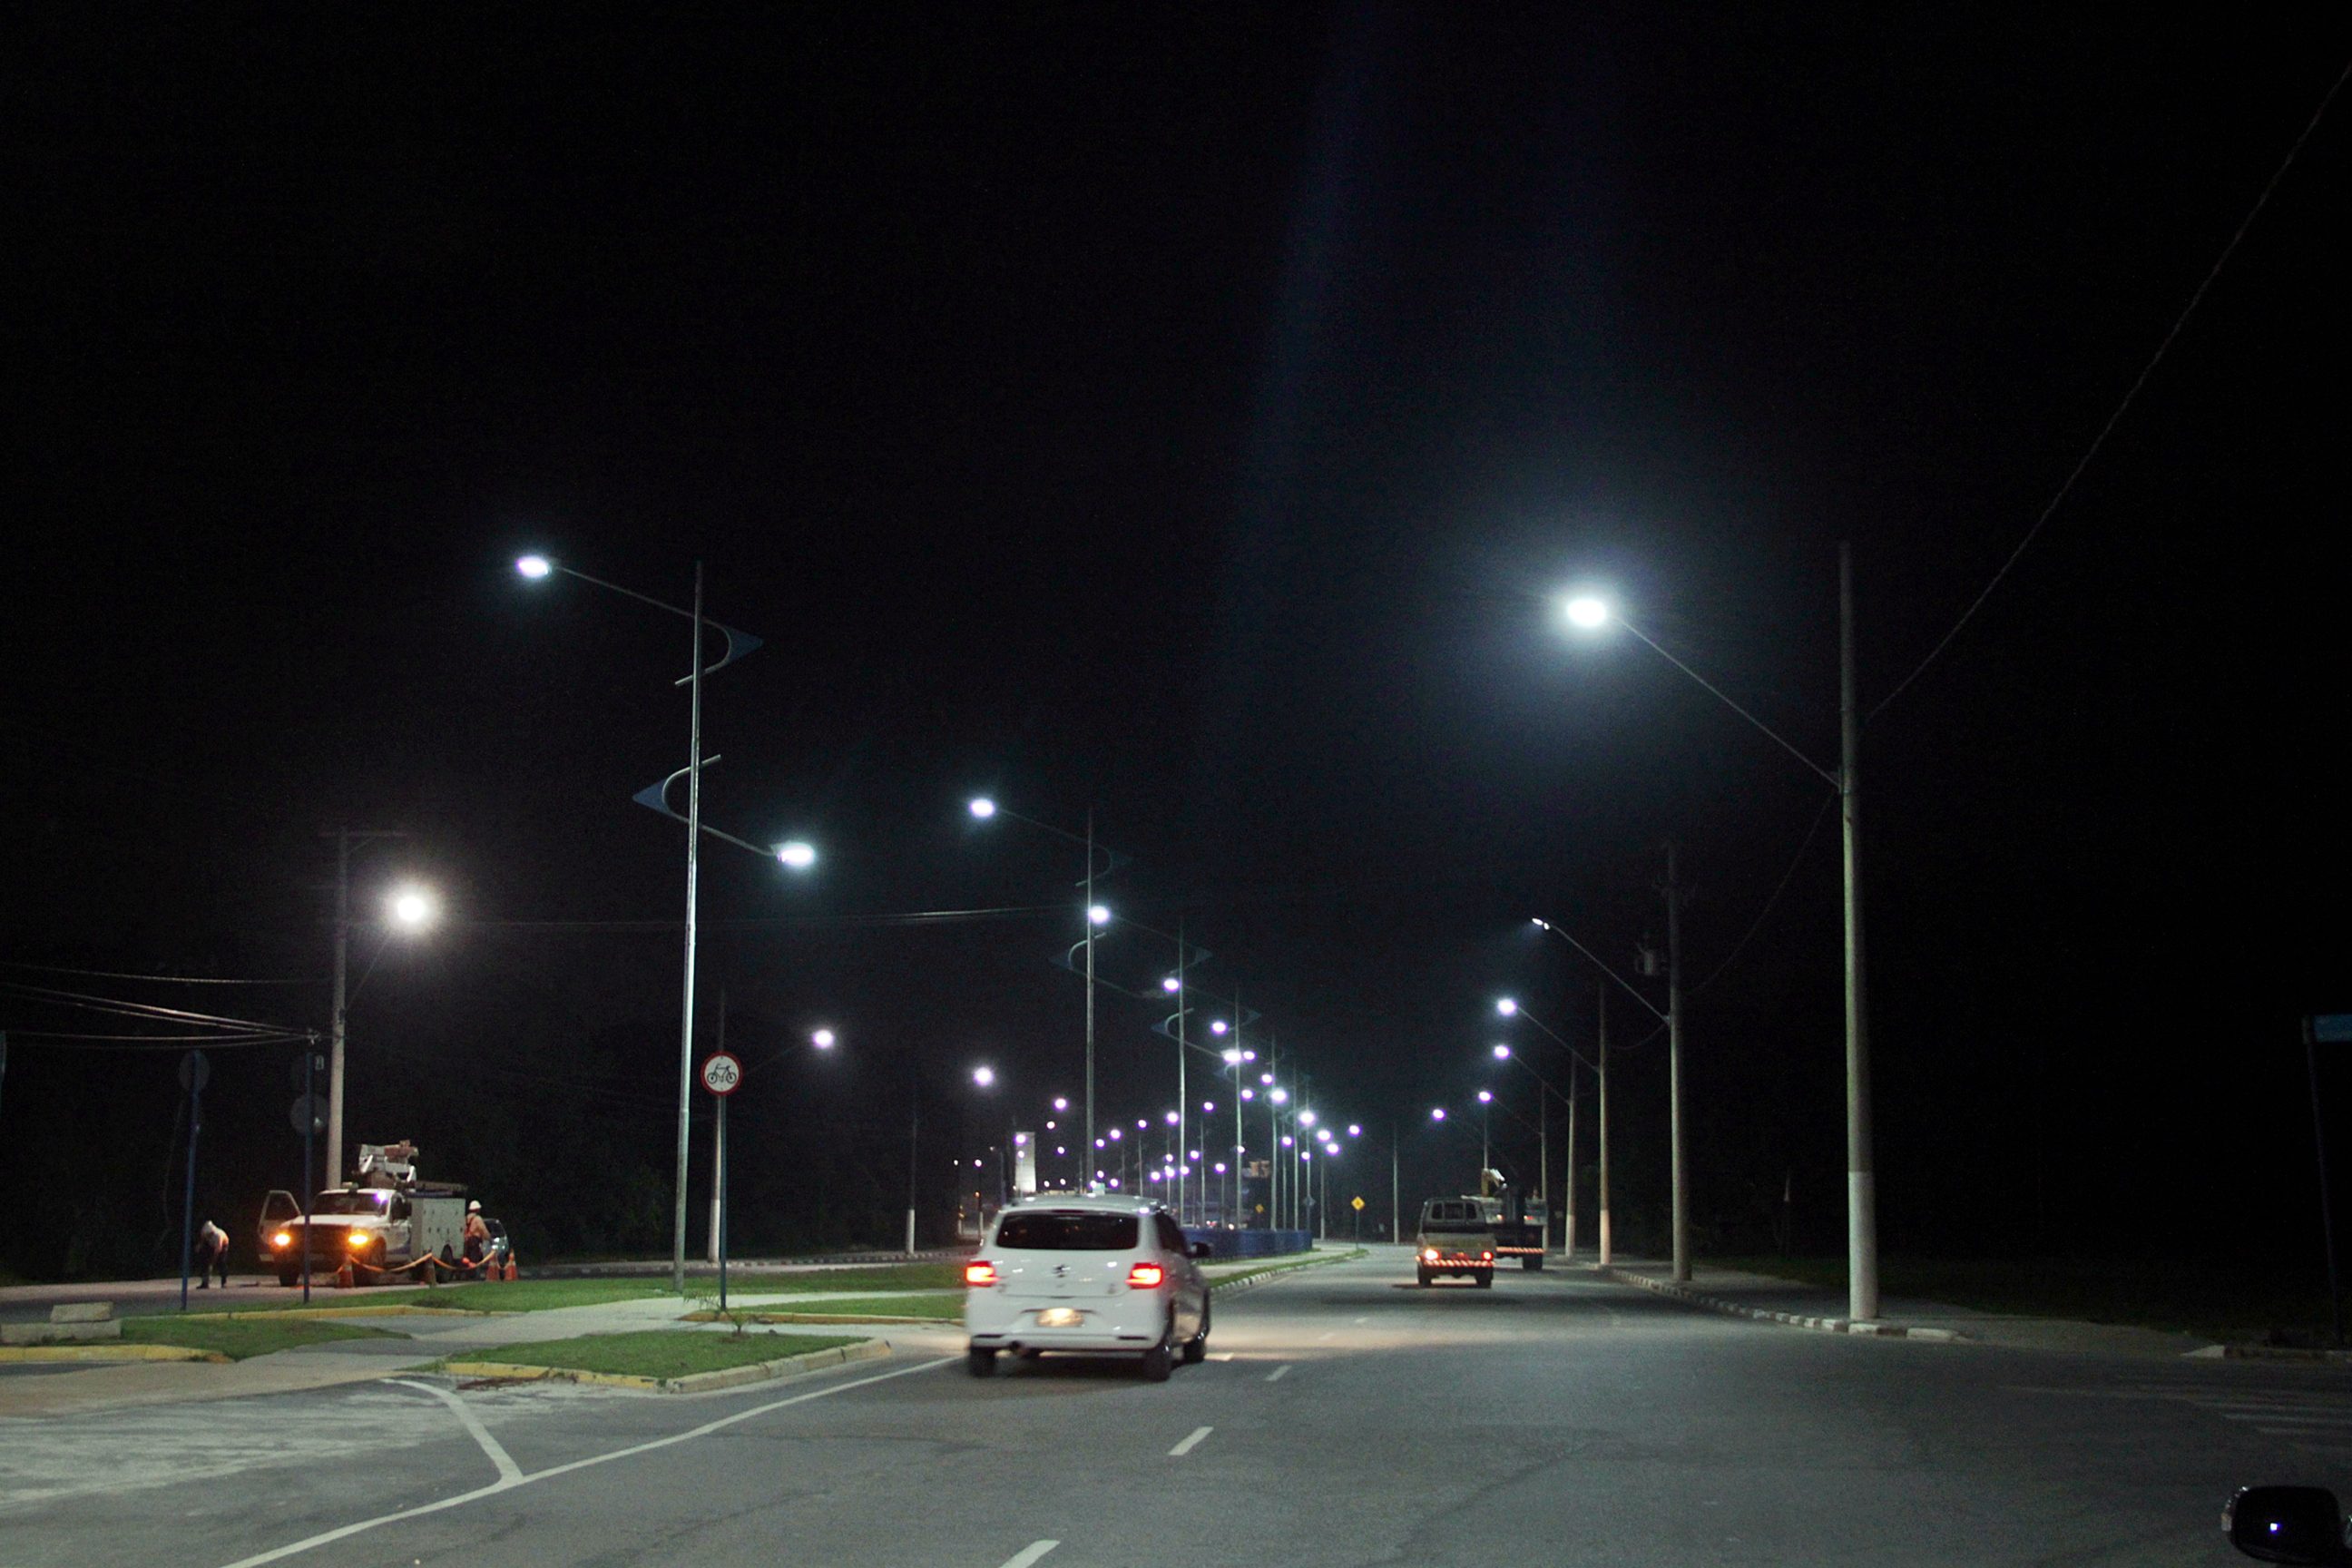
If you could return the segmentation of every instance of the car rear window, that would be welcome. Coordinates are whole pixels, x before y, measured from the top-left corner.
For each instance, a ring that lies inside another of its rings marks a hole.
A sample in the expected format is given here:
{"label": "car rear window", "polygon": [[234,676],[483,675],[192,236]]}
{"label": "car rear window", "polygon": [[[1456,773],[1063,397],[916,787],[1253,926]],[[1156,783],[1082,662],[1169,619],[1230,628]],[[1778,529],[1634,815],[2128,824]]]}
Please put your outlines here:
{"label": "car rear window", "polygon": [[1132,1249],[1138,1242],[1138,1220],[1133,1215],[1068,1212],[1046,1212],[1008,1215],[1001,1221],[996,1245],[1008,1249],[1044,1251],[1117,1251]]}

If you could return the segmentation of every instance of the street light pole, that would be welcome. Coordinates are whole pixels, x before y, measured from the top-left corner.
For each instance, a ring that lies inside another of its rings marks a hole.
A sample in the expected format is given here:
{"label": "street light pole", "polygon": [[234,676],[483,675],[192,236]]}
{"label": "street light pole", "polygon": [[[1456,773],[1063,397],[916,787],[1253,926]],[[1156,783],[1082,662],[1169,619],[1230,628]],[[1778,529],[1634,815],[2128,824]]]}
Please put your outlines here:
{"label": "street light pole", "polygon": [[1850,1316],[1858,1322],[1876,1319],[1880,1308],[1862,897],[1858,756],[1861,722],[1856,696],[1853,602],[1850,544],[1840,542],[1841,756],[1840,792],[1843,807],[1849,1213]]}
{"label": "street light pole", "polygon": [[1686,1283],[1690,1278],[1686,1148],[1684,1101],[1683,1012],[1681,999],[1679,933],[1680,885],[1678,879],[1676,846],[1670,840],[1667,846],[1667,873],[1664,892],[1667,902],[1668,944],[1668,1022],[1672,1169],[1673,1280]]}
{"label": "street light pole", "polygon": [[[350,857],[352,841],[403,837],[406,835],[391,830],[352,830],[343,826],[334,831],[337,844],[337,896],[333,949],[330,1040],[330,1073],[325,1178],[317,1187],[335,1185],[341,1181],[345,1095],[348,948],[352,925],[350,890]],[[316,1173],[306,1173],[306,1181],[315,1181]]]}
{"label": "street light pole", "polygon": [[695,563],[693,608],[691,616],[690,718],[687,869],[677,1127],[675,1168],[673,1262],[673,1291],[683,1296],[691,1099],[698,924],[698,853],[700,837],[701,713],[703,663],[703,563]]}

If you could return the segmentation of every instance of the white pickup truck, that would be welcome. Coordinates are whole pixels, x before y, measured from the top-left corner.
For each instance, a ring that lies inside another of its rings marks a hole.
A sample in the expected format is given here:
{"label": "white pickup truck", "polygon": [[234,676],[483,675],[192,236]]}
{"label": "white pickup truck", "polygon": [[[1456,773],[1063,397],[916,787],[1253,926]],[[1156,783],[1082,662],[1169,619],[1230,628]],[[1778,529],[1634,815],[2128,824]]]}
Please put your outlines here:
{"label": "white pickup truck", "polygon": [[265,1200],[257,1242],[262,1263],[287,1287],[299,1282],[306,1252],[312,1278],[335,1275],[347,1258],[353,1266],[354,1278],[365,1282],[421,1258],[446,1252],[454,1258],[462,1252],[466,1199],[463,1186],[422,1184],[415,1179],[413,1144],[361,1145],[359,1173],[352,1183],[317,1194],[311,1205],[307,1226],[293,1193],[273,1190]]}
{"label": "white pickup truck", "polygon": [[1428,1198],[1423,1205],[1414,1242],[1418,1283],[1424,1288],[1442,1276],[1468,1276],[1479,1289],[1492,1287],[1496,1257],[1495,1235],[1485,1206],[1480,1198]]}

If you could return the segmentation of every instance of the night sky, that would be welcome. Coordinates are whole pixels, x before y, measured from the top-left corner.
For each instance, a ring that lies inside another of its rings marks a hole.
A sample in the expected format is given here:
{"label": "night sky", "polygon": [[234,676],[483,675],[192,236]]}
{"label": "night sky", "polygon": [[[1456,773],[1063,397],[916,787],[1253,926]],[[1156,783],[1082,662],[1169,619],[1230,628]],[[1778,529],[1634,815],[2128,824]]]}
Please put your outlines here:
{"label": "night sky", "polygon": [[[526,549],[678,605],[704,563],[709,615],[768,640],[706,687],[707,820],[755,843],[804,837],[823,857],[804,878],[714,841],[703,858],[702,1028],[752,1066],[735,1125],[754,1241],[896,1240],[909,1091],[924,1105],[921,1201],[1082,1072],[1076,847],[963,805],[977,792],[1129,857],[1097,891],[1118,912],[1212,950],[1197,984],[1248,1004],[1332,1115],[1367,1127],[1348,1183],[1387,1215],[1389,1126],[1401,1123],[1406,1202],[1465,1184],[1477,1147],[1427,1122],[1488,1083],[1531,1116],[1530,1079],[1506,1077],[1493,1005],[1506,991],[1585,1043],[1597,974],[1528,918],[1549,917],[1622,969],[1664,931],[1664,844],[1681,845],[1695,1208],[1701,1252],[1763,1252],[1785,1190],[1800,1251],[1843,1248],[1839,838],[1821,779],[1634,638],[1569,635],[1555,595],[1605,584],[1633,622],[1814,760],[1837,760],[1837,544],[1855,554],[1882,1234],[1895,1252],[2263,1250],[2288,1273],[2316,1267],[2318,1226],[2299,1015],[2352,1007],[2352,846],[2343,805],[2347,120],[2334,102],[2215,272],[2352,57],[2352,20],[2317,9],[2172,22],[2046,6],[1900,17],[1628,7],[853,7],[747,11],[131,12],[15,19],[0,79],[8,200],[4,864],[0,1171],[16,1270],[140,1267],[176,1215],[174,1049],[61,1037],[156,1027],[37,1000],[27,984],[323,1028],[335,825],[404,832],[354,854],[359,912],[412,875],[446,900],[436,932],[386,946],[352,1011],[351,1141],[415,1137],[429,1170],[497,1193],[525,1248],[667,1247],[686,835],[628,798],[687,760],[687,623],[575,581],[518,578]],[[233,1225],[296,1172],[284,1045],[217,1052],[198,1203]],[[1173,946],[1118,927],[1099,946],[1101,1118],[1172,1105],[1174,1055],[1148,1005]],[[1664,1046],[1612,1005],[1620,1236],[1664,1245]],[[2321,1061],[2343,1162],[2352,1162],[2352,1063]],[[290,983],[173,988],[65,970]],[[1506,1162],[1531,1167],[1531,1138],[1496,1116]]]}

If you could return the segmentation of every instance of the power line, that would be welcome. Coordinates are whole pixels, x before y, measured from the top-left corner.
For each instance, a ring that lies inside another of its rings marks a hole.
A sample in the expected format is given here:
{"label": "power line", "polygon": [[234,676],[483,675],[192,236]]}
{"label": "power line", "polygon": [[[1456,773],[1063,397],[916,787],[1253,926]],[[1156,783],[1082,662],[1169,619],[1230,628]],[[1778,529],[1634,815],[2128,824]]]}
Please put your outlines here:
{"label": "power line", "polygon": [[158,984],[270,986],[289,987],[326,984],[326,977],[270,979],[182,976],[99,971],[0,959],[0,967],[45,973]]}
{"label": "power line", "polygon": [[2060,507],[2139,395],[2252,227],[2352,71],[2352,60],[2348,60],[2221,253],[2105,424],[2020,542],[1977,597],[1916,668],[1865,715],[1866,721],[1874,720],[1938,658],[1990,596]]}

